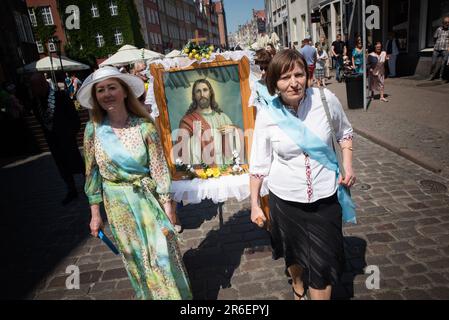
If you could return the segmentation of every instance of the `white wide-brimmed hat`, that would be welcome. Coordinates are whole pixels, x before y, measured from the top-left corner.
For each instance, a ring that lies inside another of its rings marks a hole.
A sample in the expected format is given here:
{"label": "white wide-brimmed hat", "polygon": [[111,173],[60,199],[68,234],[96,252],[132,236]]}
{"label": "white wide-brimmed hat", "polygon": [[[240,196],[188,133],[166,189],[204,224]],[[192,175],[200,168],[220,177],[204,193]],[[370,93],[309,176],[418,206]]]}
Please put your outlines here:
{"label": "white wide-brimmed hat", "polygon": [[94,101],[92,95],[92,88],[95,84],[100,82],[109,78],[117,78],[123,81],[128,85],[135,97],[140,97],[144,92],[144,83],[142,79],[137,76],[129,74],[121,73],[117,68],[110,66],[106,66],[97,70],[87,77],[84,81],[82,85],[77,94],[77,99],[82,107],[92,109]]}

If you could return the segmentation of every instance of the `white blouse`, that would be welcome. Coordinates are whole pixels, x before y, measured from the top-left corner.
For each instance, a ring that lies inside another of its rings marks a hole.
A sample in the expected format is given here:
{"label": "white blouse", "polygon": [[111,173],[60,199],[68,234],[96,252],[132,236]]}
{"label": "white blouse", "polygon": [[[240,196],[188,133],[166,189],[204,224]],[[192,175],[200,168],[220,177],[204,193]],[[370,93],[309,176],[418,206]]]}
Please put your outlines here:
{"label": "white blouse", "polygon": [[[333,195],[338,187],[335,172],[326,168],[318,162],[312,159],[301,150],[297,144],[274,122],[267,108],[258,108],[251,152],[250,167],[250,174],[268,179],[267,185],[270,191],[282,199],[302,203],[310,203]],[[306,96],[302,101],[298,109],[297,116],[304,124],[310,130],[332,148],[332,139],[331,132],[318,88],[309,88],[306,92]],[[335,132],[338,142],[352,139],[353,131],[352,127],[348,120],[338,99],[333,93],[325,88],[325,95],[328,103]]]}

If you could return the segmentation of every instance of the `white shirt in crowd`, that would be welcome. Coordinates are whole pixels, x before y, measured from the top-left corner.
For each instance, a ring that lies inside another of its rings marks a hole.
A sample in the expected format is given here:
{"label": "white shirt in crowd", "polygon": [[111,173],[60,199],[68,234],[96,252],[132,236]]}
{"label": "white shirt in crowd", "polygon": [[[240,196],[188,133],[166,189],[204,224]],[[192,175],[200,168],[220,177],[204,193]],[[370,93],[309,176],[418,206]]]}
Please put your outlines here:
{"label": "white shirt in crowd", "polygon": [[[308,203],[305,157],[303,151],[273,120],[267,108],[258,108],[251,152],[250,169],[250,174],[264,176],[268,181],[268,189],[283,200],[304,203]],[[332,148],[332,139],[331,132],[318,88],[309,88],[306,92],[306,96],[300,104],[297,115],[306,127]],[[311,202],[331,196],[336,192],[338,186],[335,172],[326,168],[318,162],[310,158],[312,186],[312,192]],[[337,97],[325,88],[325,95],[327,99],[336,136],[338,141],[352,138],[353,130]]]}
{"label": "white shirt in crowd", "polygon": [[320,56],[319,52],[317,52],[317,57],[318,57],[316,65],[316,69],[324,69],[326,64],[326,59],[328,59],[328,54],[323,50]]}

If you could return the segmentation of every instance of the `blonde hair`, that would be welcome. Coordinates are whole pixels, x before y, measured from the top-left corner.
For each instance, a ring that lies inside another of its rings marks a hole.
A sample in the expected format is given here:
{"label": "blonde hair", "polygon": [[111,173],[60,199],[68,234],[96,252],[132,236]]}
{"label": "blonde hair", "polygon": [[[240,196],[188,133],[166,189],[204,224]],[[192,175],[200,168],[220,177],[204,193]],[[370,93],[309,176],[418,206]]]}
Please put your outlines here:
{"label": "blonde hair", "polygon": [[[141,118],[143,118],[149,122],[153,123],[149,113],[134,95],[128,85],[122,80],[118,78],[110,78],[117,80],[122,87],[126,94],[127,98],[125,98],[125,106],[128,112],[129,113]],[[103,120],[107,113],[100,105],[96,97],[96,83],[92,88],[91,94],[93,98],[93,107],[90,113],[91,120],[95,123],[100,124]]]}

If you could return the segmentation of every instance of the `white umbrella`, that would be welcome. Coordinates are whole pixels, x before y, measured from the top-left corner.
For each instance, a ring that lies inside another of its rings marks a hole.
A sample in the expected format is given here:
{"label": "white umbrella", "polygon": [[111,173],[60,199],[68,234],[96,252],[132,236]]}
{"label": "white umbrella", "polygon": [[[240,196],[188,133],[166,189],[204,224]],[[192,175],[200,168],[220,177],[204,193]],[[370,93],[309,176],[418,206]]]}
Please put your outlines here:
{"label": "white umbrella", "polygon": [[26,65],[23,67],[18,69],[17,71],[22,73],[42,71],[48,71],[55,70],[53,71],[61,70],[61,61],[64,71],[84,70],[91,68],[87,65],[68,58],[62,55],[60,60],[59,57],[54,57],[50,60],[49,55],[39,60]]}
{"label": "white umbrella", "polygon": [[140,49],[134,46],[130,45],[124,45],[113,55],[104,61],[98,66],[102,67],[108,65],[119,65],[128,64],[140,60],[150,60],[163,58],[164,56],[161,54],[144,48]]}

